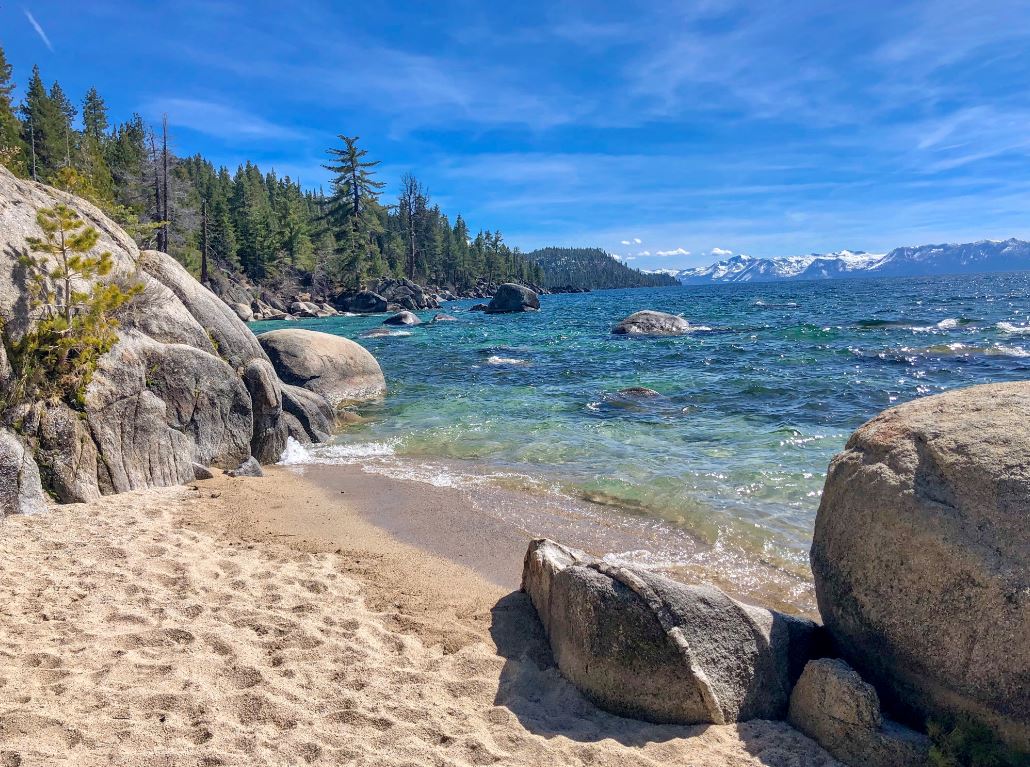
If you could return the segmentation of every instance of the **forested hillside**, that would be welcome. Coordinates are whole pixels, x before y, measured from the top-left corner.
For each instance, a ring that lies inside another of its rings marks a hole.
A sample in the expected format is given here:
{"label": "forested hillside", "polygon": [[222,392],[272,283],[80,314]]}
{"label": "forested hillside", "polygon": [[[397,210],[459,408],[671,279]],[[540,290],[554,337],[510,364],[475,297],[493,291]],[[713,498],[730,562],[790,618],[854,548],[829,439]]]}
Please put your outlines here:
{"label": "forested hillside", "polygon": [[397,203],[383,199],[384,183],[376,178],[377,161],[369,160],[356,139],[340,135],[327,153],[326,167],[334,174],[329,191],[303,189],[298,182],[247,162],[234,170],[215,166],[201,155],[179,157],[170,149],[166,124],[153,129],[137,113],[121,121],[111,115],[95,87],[76,105],[56,81],[47,88],[36,66],[19,102],[9,63],[0,48],[0,162],[15,172],[75,193],[93,201],[132,234],[141,245],[168,252],[198,275],[217,266],[263,283],[295,279],[300,275],[315,291],[357,287],[380,276],[397,276],[462,290],[479,282],[495,283],[510,280],[539,284],[544,281],[541,268],[506,245],[500,232],[482,230],[473,235],[460,214],[451,222],[412,175],[404,178]]}
{"label": "forested hillside", "polygon": [[603,289],[614,288],[654,287],[680,284],[675,278],[662,274],[647,274],[627,266],[603,250],[596,248],[564,248],[550,247],[527,252],[525,256],[544,270],[544,287],[551,288]]}

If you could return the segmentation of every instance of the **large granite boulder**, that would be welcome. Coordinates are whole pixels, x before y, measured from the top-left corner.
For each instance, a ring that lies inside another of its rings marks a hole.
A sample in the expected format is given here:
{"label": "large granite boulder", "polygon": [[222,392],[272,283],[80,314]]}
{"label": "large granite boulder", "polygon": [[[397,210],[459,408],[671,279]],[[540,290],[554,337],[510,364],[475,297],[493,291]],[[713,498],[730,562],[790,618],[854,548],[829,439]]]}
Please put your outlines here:
{"label": "large granite boulder", "polygon": [[337,307],[345,311],[356,313],[381,313],[387,311],[387,299],[377,293],[367,290],[362,290],[355,294],[342,296],[336,300]]}
{"label": "large granite boulder", "polygon": [[404,310],[397,313],[389,317],[383,321],[383,325],[400,326],[412,326],[421,324],[421,319],[411,311]]}
{"label": "large granite boulder", "polygon": [[715,588],[685,585],[644,570],[615,566],[544,539],[531,542],[525,559],[523,585],[541,619],[560,671],[594,703],[616,714],[663,723],[727,723],[759,718],[785,718],[791,690],[810,656],[818,628],[812,622],[736,602]]}
{"label": "large granite boulder", "polygon": [[623,319],[612,328],[612,333],[618,335],[674,336],[689,333],[689,323],[682,317],[666,313],[649,310],[642,310],[634,313]]}
{"label": "large granite boulder", "polygon": [[489,313],[509,313],[539,310],[540,304],[538,295],[527,287],[513,283],[504,283],[499,286],[485,311]]}
{"label": "large granite boulder", "polygon": [[336,411],[325,398],[306,388],[284,384],[282,390],[284,417],[290,435],[302,445],[327,441],[332,437],[336,424]]}
{"label": "large granite boulder", "polygon": [[[119,312],[119,342],[101,359],[80,403],[33,402],[7,403],[6,423],[16,418],[25,443],[36,455],[44,486],[62,501],[90,500],[100,494],[193,481],[195,464],[234,468],[253,455],[264,461],[278,460],[292,427],[307,434],[283,408],[282,386],[261,346],[234,310],[201,284],[170,256],[154,251],[140,251],[129,236],[91,204],[66,193],[17,178],[0,167],[0,316],[5,339],[16,339],[32,326],[34,316],[28,305],[25,271],[17,258],[29,236],[40,236],[36,212],[63,202],[100,233],[95,252],[109,251],[113,267],[106,279],[140,285],[143,291]],[[0,378],[11,376],[10,363],[0,358]]]}
{"label": "large granite boulder", "polygon": [[382,396],[386,390],[385,378],[378,362],[365,348],[347,338],[319,332],[292,328],[267,332],[257,337],[280,378],[289,385],[300,386],[323,397],[334,406],[349,402],[373,399]]}
{"label": "large granite boulder", "polygon": [[851,767],[926,767],[931,743],[927,736],[884,718],[876,691],[842,660],[824,658],[808,662],[790,697],[789,718],[791,725],[815,740],[837,759]]}
{"label": "large granite boulder", "polygon": [[5,429],[0,429],[0,521],[5,516],[18,513],[38,513],[46,510],[46,503],[41,484],[38,469],[30,453],[13,433]]}
{"label": "large granite boulder", "polygon": [[972,387],[914,401],[886,411],[862,426],[830,465],[816,521],[811,560],[820,612],[841,656],[876,687],[887,709],[915,719],[958,713],[967,714],[994,728],[1003,739],[1020,749],[1030,748],[1030,513],[1030,382]]}

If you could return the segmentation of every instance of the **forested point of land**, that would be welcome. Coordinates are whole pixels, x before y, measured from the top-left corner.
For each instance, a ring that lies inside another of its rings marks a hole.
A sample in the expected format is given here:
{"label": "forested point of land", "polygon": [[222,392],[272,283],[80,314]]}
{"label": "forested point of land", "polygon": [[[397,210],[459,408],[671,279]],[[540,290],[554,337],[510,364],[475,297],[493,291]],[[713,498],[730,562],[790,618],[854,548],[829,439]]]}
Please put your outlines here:
{"label": "forested point of land", "polygon": [[544,276],[542,284],[545,288],[554,289],[567,287],[593,289],[673,286],[679,284],[675,278],[664,274],[650,274],[631,268],[600,248],[572,248],[548,247],[525,253],[526,258],[543,268]]}

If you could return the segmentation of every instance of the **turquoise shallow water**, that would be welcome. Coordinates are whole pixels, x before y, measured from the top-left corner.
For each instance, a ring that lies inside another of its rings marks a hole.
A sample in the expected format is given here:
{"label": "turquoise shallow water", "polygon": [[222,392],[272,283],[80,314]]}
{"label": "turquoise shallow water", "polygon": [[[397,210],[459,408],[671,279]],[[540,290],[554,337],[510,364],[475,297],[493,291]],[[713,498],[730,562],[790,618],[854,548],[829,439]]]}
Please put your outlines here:
{"label": "turquoise shallow water", "polygon": [[[811,532],[827,464],[857,426],[888,406],[957,386],[1030,377],[1030,275],[1017,275],[708,286],[614,291],[542,297],[540,313],[492,316],[464,311],[473,301],[452,302],[445,309],[459,320],[422,325],[385,337],[361,337],[381,325],[382,317],[345,317],[306,321],[297,325],[357,339],[381,361],[390,390],[385,402],[359,410],[367,420],[342,434],[334,455],[397,461],[430,459],[453,469],[442,481],[457,482],[463,474],[491,473],[497,481],[581,499],[690,534],[708,545],[731,545],[804,578]],[[666,339],[616,338],[608,331],[617,320],[643,307],[683,314],[696,329],[687,336]],[[663,396],[643,399],[620,396],[620,388],[648,386]],[[282,326],[263,322],[254,331]]]}

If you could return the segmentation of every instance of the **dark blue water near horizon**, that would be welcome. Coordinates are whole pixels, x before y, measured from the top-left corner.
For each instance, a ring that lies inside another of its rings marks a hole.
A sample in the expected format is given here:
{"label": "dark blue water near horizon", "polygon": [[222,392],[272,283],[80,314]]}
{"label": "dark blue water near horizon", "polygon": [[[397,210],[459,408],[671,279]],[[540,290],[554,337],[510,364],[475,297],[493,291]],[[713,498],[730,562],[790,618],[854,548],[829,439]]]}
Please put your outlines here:
{"label": "dark blue water near horizon", "polygon": [[[444,307],[459,320],[426,324],[369,338],[365,333],[381,327],[381,315],[304,321],[301,326],[357,339],[378,358],[386,374],[390,395],[381,403],[359,409],[365,420],[342,435],[323,460],[430,461],[446,482],[460,482],[463,475],[490,474],[515,485],[520,481],[687,531],[713,546],[732,545],[804,577],[812,527],[828,463],[856,427],[886,407],[960,386],[1030,378],[1030,274],[870,279],[675,287],[542,296],[540,313],[488,315],[466,311],[475,301],[458,301]],[[647,308],[684,315],[693,332],[677,338],[629,338],[610,335],[610,326],[629,313]],[[618,393],[628,386],[649,387],[661,396],[641,398]],[[282,325],[262,322],[256,332]]]}

